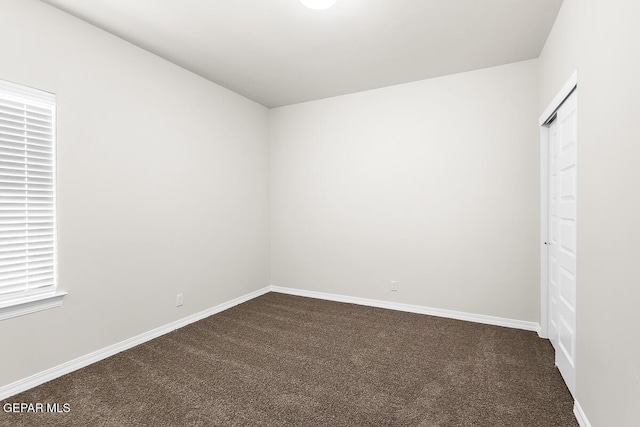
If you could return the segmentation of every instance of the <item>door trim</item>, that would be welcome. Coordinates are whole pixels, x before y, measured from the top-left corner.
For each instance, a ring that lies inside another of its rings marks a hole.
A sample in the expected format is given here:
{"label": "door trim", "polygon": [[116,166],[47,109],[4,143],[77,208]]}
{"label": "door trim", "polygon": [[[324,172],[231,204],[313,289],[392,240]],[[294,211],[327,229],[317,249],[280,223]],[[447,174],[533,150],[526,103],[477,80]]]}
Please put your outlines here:
{"label": "door trim", "polygon": [[578,82],[578,72],[579,71],[575,70],[556,95],[551,102],[547,107],[542,114],[539,119],[539,126],[543,126],[553,115],[562,103],[571,93],[577,86]]}
{"label": "door trim", "polygon": [[548,241],[548,210],[549,184],[548,180],[549,166],[549,130],[548,123],[553,117],[560,106],[569,95],[577,88],[578,82],[578,71],[575,70],[541,115],[538,122],[540,127],[540,254],[541,304],[540,331],[539,336],[548,339],[548,246],[544,243]]}

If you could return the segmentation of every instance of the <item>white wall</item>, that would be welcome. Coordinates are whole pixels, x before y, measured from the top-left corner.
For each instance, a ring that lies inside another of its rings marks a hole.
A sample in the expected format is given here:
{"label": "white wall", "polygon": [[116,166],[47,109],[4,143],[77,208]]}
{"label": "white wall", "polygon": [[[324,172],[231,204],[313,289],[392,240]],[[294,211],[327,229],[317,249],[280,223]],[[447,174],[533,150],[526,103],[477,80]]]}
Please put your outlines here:
{"label": "white wall", "polygon": [[[535,60],[273,109],[270,113],[271,163],[271,283],[276,285],[531,321],[539,321],[539,184],[538,87],[537,64]],[[390,280],[398,280],[399,292],[390,292]]]}
{"label": "white wall", "polygon": [[592,426],[637,426],[640,422],[640,345],[638,330],[640,323],[640,271],[638,264],[640,257],[640,198],[639,194],[640,122],[638,115],[640,111],[640,56],[637,51],[640,44],[640,4],[634,1],[614,0],[605,2],[593,0],[565,0],[553,30],[541,55],[540,66],[543,98],[540,111],[546,106],[573,69],[578,69],[578,177],[577,292],[577,399]]}
{"label": "white wall", "polygon": [[576,69],[577,63],[580,33],[578,16],[581,12],[581,1],[565,0],[558,14],[553,28],[548,37],[544,48],[539,58],[540,98],[540,114],[547,107],[559,90]]}
{"label": "white wall", "polygon": [[[1,349],[0,382],[1,386],[268,285],[267,184],[267,109],[38,1],[4,0],[0,1],[0,78],[55,93],[58,101],[58,154],[59,286],[70,293],[63,307],[0,322]],[[184,293],[184,307],[175,308],[175,295]]]}

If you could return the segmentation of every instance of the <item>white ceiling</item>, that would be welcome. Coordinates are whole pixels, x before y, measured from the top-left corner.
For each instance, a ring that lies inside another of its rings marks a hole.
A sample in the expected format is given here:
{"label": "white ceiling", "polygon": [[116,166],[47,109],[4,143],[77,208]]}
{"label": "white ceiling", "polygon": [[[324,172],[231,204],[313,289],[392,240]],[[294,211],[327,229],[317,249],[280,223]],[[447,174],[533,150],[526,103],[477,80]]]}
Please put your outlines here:
{"label": "white ceiling", "polygon": [[285,105],[529,59],[538,57],[562,2],[558,0],[341,0],[330,9],[322,11],[307,10],[298,0],[42,0],[268,107]]}

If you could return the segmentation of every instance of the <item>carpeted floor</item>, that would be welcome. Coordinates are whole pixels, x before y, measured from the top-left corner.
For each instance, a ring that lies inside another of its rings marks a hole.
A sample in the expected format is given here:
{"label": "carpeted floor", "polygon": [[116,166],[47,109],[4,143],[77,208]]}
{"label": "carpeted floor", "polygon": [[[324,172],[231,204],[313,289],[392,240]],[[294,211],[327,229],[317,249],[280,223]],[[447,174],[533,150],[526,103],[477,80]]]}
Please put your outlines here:
{"label": "carpeted floor", "polygon": [[7,402],[70,403],[70,413],[8,414],[0,412],[0,426],[7,426],[254,426],[578,426],[572,412],[573,401],[554,365],[552,346],[531,332],[361,306],[270,293],[8,399]]}

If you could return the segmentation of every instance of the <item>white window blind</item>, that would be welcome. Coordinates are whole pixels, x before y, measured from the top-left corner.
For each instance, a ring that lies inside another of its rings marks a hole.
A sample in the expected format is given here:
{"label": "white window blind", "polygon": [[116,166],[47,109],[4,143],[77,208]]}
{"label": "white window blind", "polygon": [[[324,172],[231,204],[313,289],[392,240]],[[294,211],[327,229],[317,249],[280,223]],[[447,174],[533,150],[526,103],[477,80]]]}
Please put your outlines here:
{"label": "white window blind", "polygon": [[56,277],[55,152],[55,95],[0,80],[0,302],[54,292],[56,287]]}

